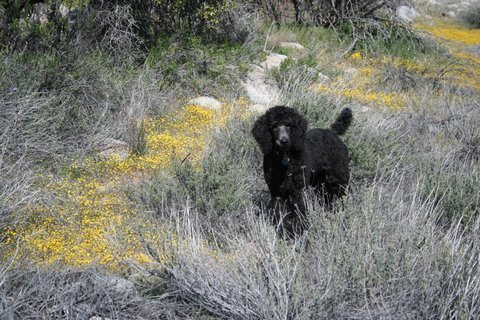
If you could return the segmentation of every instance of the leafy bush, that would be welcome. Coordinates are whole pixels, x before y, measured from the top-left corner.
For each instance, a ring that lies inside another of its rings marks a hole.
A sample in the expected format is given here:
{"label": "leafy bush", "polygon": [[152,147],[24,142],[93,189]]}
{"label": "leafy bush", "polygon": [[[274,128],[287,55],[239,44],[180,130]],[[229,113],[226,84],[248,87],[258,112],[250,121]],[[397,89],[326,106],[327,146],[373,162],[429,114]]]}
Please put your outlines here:
{"label": "leafy bush", "polygon": [[373,1],[369,0],[339,0],[331,1],[327,0],[315,1],[291,1],[298,3],[296,16],[298,22],[307,21],[312,21],[318,25],[329,25],[336,24],[341,21],[368,18],[374,18],[375,11],[384,8],[394,8],[398,1],[396,0],[377,0]]}
{"label": "leafy bush", "polygon": [[326,26],[338,24],[343,21],[350,21],[355,22],[359,19],[371,18],[375,18],[375,12],[380,9],[395,9],[399,0],[337,0],[333,1],[327,0],[314,1],[310,0],[292,0],[288,1],[276,0],[256,0],[258,4],[268,16],[271,19],[279,23],[293,20],[298,24],[310,24]]}
{"label": "leafy bush", "polygon": [[4,41],[0,43],[0,48],[20,51],[24,50],[38,52],[67,51],[72,54],[81,55],[100,48],[123,60],[130,59],[134,50],[138,50],[141,44],[140,38],[135,34],[134,21],[130,7],[100,2],[74,7],[63,17],[59,11],[59,6],[58,2],[52,2],[48,8],[49,12],[48,21],[42,24],[37,21],[27,18],[33,9],[29,6],[23,8],[16,19],[10,19],[6,25],[6,29],[4,33]]}
{"label": "leafy bush", "polygon": [[[18,156],[26,152],[31,160],[39,160],[54,156],[67,151],[73,151],[82,145],[86,146],[92,143],[91,137],[99,133],[101,129],[91,120],[96,119],[98,125],[108,118],[119,114],[121,110],[114,104],[103,104],[108,81],[102,74],[102,58],[94,57],[77,61],[66,62],[63,58],[54,55],[50,56],[33,55],[29,58],[21,55],[3,56],[5,63],[0,77],[0,81],[9,92],[0,102],[2,106],[0,113],[0,133],[10,138],[4,141],[9,154]],[[25,68],[29,69],[29,73],[21,72]]]}
{"label": "leafy bush", "polygon": [[163,79],[158,84],[163,89],[173,88],[182,96],[191,96],[196,94],[213,96],[218,98],[225,97],[226,93],[236,95],[240,94],[238,89],[250,62],[259,54],[249,46],[242,46],[233,43],[215,44],[207,43],[200,37],[191,36],[183,39],[179,39],[172,37],[160,37],[150,50],[146,60],[149,66],[161,74]]}
{"label": "leafy bush", "polygon": [[475,28],[480,28],[480,6],[475,6],[477,7],[470,8],[466,10],[461,14],[460,18],[467,23],[470,27]]}
{"label": "leafy bush", "polygon": [[480,174],[476,168],[465,165],[457,167],[445,167],[437,164],[436,166],[432,165],[430,168],[426,168],[421,191],[424,198],[432,198],[442,211],[441,220],[442,225],[448,227],[459,222],[470,229],[480,215],[479,204],[480,206],[480,198],[477,191],[480,180]]}
{"label": "leafy bush", "polygon": [[221,129],[215,135],[214,140],[209,142],[208,153],[199,164],[190,163],[189,159],[177,159],[172,177],[167,178],[164,173],[154,177],[152,181],[147,182],[139,192],[134,192],[133,196],[139,198],[148,209],[159,214],[165,211],[165,204],[170,203],[180,205],[187,203],[191,204],[203,216],[203,223],[209,223],[213,221],[220,223],[220,219],[230,219],[235,216],[241,216],[244,210],[252,205],[255,193],[251,189],[262,188],[251,183],[257,178],[261,181],[256,175],[261,175],[258,171],[262,161],[255,158],[254,141],[250,138],[249,127],[235,118],[229,121],[228,129]]}
{"label": "leafy bush", "polygon": [[138,33],[148,44],[152,44],[159,36],[169,36],[176,35],[181,37],[194,35],[199,36],[206,40],[213,41],[221,40],[244,42],[254,32],[255,20],[253,13],[253,8],[246,2],[237,2],[229,0],[182,0],[178,1],[174,0],[166,0],[128,1],[120,0],[119,3],[132,6],[132,13],[138,25]]}

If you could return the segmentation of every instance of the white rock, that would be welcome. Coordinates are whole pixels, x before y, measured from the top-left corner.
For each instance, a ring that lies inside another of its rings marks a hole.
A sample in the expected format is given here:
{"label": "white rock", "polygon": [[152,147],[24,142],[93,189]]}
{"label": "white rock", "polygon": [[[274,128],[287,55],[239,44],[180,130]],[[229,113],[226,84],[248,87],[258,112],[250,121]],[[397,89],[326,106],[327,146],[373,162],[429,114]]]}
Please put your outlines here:
{"label": "white rock", "polygon": [[261,114],[265,113],[268,109],[268,107],[264,105],[258,104],[254,104],[249,106],[248,105],[248,110],[253,113],[257,113]]}
{"label": "white rock", "polygon": [[355,68],[349,68],[344,71],[344,77],[347,79],[351,79],[357,75],[358,74],[358,70]]}
{"label": "white rock", "polygon": [[262,67],[267,70],[269,70],[273,68],[278,68],[285,59],[289,58],[285,55],[275,53],[271,53],[263,63],[261,63],[261,67]]}
{"label": "white rock", "polygon": [[204,109],[219,110],[221,109],[222,103],[214,98],[203,96],[197,98],[189,100],[187,103],[189,105],[195,105],[204,108]]}
{"label": "white rock", "polygon": [[275,86],[267,83],[260,78],[252,80],[250,76],[245,83],[243,83],[244,90],[249,98],[254,104],[270,106],[270,105],[275,104],[280,96],[280,90]]}
{"label": "white rock", "polygon": [[320,83],[326,83],[330,81],[330,78],[327,76],[319,72],[318,75],[317,81]]}
{"label": "white rock", "polygon": [[397,17],[404,21],[409,22],[409,23],[413,21],[419,15],[417,11],[413,8],[411,8],[407,6],[398,6],[396,12]]}
{"label": "white rock", "polygon": [[460,7],[456,4],[449,4],[451,5],[447,5],[447,9],[452,10],[456,10]]}
{"label": "white rock", "polygon": [[103,276],[105,277],[100,277],[106,284],[109,287],[116,292],[123,294],[127,294],[133,296],[135,296],[137,293],[136,289],[133,283],[125,279],[119,277],[111,276]]}
{"label": "white rock", "polygon": [[64,4],[60,4],[58,11],[59,11],[60,15],[64,18],[70,13],[70,9],[66,6]]}
{"label": "white rock", "polygon": [[128,158],[129,154],[129,150],[128,145],[126,142],[118,140],[111,138],[107,138],[104,142],[100,149],[100,155],[106,159],[110,158],[115,157],[119,158],[120,160],[124,160]]}
{"label": "white rock", "polygon": [[252,102],[254,104],[269,106],[277,102],[280,95],[280,90],[276,85],[267,83],[265,69],[259,66],[255,65],[251,65],[251,71],[247,75],[246,81],[242,84],[245,91],[248,97]]}
{"label": "white rock", "polygon": [[465,2],[461,2],[460,5],[461,6],[464,8],[469,8],[471,5],[471,3],[467,1],[463,1]]}
{"label": "white rock", "polygon": [[281,42],[280,45],[280,47],[299,50],[304,50],[305,48],[304,46],[298,43],[294,42]]}
{"label": "white rock", "polygon": [[451,11],[448,12],[444,15],[450,18],[455,18],[456,16],[455,12]]}
{"label": "white rock", "polygon": [[113,148],[118,147],[116,148],[128,147],[128,145],[126,142],[119,140],[111,138],[106,138],[103,144],[104,144],[105,148]]}
{"label": "white rock", "polygon": [[38,22],[42,25],[46,25],[49,22],[48,17],[50,10],[48,5],[44,3],[37,3],[33,4],[33,6],[32,13],[29,20],[33,21]]}

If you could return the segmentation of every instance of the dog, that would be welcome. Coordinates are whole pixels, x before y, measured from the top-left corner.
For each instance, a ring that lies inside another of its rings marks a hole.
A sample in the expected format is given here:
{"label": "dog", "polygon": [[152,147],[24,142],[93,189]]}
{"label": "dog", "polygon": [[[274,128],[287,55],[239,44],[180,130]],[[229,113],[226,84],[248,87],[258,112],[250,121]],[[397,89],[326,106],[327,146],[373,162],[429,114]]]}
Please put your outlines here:
{"label": "dog", "polygon": [[[347,147],[339,137],[345,133],[351,124],[353,119],[352,111],[348,108],[343,109],[333,124],[327,129],[316,128],[307,131],[308,124],[305,118],[292,108],[284,106],[277,106],[270,109],[255,122],[251,132],[263,154],[263,165],[264,177],[271,196],[270,208],[274,210],[274,222],[283,228],[288,235],[302,234],[308,224],[305,215],[306,208],[303,195],[305,188],[310,187],[322,194],[325,204],[330,207],[333,200],[344,195],[349,182],[350,176],[349,164],[350,158]],[[281,207],[285,207],[286,215],[281,218]]]}

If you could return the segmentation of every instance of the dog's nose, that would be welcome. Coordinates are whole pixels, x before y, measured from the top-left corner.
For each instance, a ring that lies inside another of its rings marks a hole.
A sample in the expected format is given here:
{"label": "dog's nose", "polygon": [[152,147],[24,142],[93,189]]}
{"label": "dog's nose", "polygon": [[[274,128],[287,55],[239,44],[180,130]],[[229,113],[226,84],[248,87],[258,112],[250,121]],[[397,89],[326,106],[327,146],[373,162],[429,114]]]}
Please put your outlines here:
{"label": "dog's nose", "polygon": [[287,144],[288,142],[288,138],[284,137],[283,136],[280,140],[280,143],[283,144]]}

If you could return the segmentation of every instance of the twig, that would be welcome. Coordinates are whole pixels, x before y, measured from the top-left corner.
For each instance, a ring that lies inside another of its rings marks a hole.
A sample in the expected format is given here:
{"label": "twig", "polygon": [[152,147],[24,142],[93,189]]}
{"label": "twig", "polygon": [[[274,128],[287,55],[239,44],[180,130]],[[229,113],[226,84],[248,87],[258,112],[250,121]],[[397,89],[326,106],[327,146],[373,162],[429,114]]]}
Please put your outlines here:
{"label": "twig", "polygon": [[184,159],[182,160],[180,164],[182,165],[187,159],[191,154],[192,153],[188,153]]}

